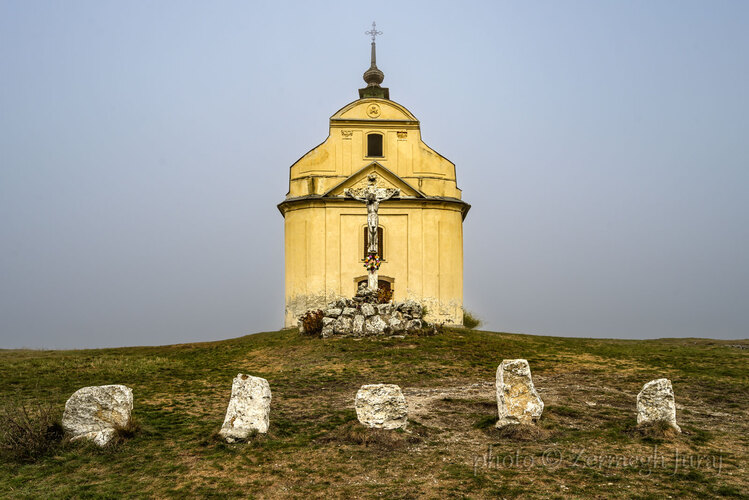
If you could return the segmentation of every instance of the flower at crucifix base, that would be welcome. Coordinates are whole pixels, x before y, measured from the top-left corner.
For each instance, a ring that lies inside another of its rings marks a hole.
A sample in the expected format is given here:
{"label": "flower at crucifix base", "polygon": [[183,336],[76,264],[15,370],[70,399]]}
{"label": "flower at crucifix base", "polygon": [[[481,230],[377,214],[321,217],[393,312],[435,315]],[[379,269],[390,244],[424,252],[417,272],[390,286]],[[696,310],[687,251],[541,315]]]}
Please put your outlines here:
{"label": "flower at crucifix base", "polygon": [[364,263],[364,266],[367,270],[372,271],[379,269],[382,262],[378,254],[373,254],[371,253],[366,256]]}

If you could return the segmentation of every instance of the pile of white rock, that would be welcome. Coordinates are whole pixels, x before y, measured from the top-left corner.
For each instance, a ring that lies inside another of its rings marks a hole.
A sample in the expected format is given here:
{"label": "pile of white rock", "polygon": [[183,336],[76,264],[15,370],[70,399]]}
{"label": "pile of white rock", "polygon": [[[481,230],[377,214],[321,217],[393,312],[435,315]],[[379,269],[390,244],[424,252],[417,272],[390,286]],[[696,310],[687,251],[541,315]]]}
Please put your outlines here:
{"label": "pile of white rock", "polygon": [[397,303],[374,304],[368,303],[357,303],[350,299],[341,299],[331,303],[324,311],[322,337],[325,338],[336,335],[361,337],[388,334],[402,334],[421,329],[423,325],[422,317],[423,313],[421,305],[412,301]]}
{"label": "pile of white rock", "polygon": [[[405,334],[419,330],[424,326],[424,311],[422,305],[412,300],[400,302],[377,303],[377,293],[370,291],[365,287],[361,287],[352,299],[341,298],[329,303],[323,311],[324,316],[322,320],[323,324],[321,336],[325,338],[333,336],[352,336],[356,337]],[[303,323],[300,317],[299,326],[300,333],[305,333]]]}

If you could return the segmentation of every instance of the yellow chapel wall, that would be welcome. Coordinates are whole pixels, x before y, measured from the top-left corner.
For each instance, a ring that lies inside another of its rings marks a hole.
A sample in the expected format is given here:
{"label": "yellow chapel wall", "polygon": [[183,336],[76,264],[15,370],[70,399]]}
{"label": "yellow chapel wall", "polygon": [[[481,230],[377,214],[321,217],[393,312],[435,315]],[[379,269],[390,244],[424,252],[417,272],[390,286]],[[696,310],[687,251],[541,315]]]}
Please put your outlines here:
{"label": "yellow chapel wall", "polygon": [[[380,205],[380,223],[384,231],[385,260],[380,267],[379,276],[394,280],[394,300],[414,299],[425,305],[428,311],[427,320],[462,325],[463,256],[462,251],[462,213],[460,207],[450,203],[434,204],[413,200],[397,200]],[[351,297],[356,292],[356,279],[366,277],[366,271],[363,266],[363,229],[366,224],[366,212],[362,204],[348,201],[336,203],[316,200],[287,208],[285,218],[286,300],[285,325],[291,327],[296,326],[298,317],[309,309],[323,309],[328,302],[340,297]]]}

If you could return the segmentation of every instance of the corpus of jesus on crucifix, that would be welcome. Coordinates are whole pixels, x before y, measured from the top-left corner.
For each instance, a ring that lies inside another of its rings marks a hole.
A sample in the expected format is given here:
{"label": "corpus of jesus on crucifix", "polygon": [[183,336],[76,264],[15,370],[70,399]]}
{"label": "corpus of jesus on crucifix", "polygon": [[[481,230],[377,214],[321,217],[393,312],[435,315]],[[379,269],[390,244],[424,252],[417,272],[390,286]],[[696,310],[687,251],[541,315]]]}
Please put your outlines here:
{"label": "corpus of jesus on crucifix", "polygon": [[400,189],[396,189],[377,188],[376,183],[377,177],[375,173],[371,173],[368,177],[369,184],[366,188],[352,189],[345,189],[344,194],[359,201],[366,203],[367,213],[367,220],[368,242],[367,256],[365,260],[365,265],[368,270],[368,288],[375,291],[378,287],[378,270],[381,264],[378,251],[378,230],[379,224],[378,209],[380,203],[400,194]]}
{"label": "corpus of jesus on crucifix", "polygon": [[[403,106],[390,99],[389,89],[381,86],[385,75],[377,66],[375,36],[382,34],[372,23],[369,65],[363,76],[366,86],[358,90],[358,98],[335,112],[329,120],[329,135],[325,141],[305,154],[291,166],[288,193],[278,207],[284,218],[285,248],[285,327],[295,327],[299,316],[309,310],[326,308],[331,301],[354,296],[362,284],[371,289],[389,289],[394,301],[413,301],[426,306],[428,321],[462,325],[463,310],[463,222],[470,208],[457,185],[455,165],[430,147],[422,140],[419,120]],[[407,53],[390,49],[388,57],[413,57]],[[465,126],[455,124],[454,134],[464,133]],[[305,102],[300,98],[299,109],[305,109]]]}

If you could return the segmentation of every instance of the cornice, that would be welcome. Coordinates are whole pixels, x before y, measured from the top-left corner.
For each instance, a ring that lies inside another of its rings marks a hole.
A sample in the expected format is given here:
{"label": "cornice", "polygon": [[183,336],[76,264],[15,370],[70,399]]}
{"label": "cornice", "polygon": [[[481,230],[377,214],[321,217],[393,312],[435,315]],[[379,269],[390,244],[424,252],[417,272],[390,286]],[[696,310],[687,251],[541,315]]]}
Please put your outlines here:
{"label": "cornice", "polygon": [[352,126],[372,128],[373,127],[383,128],[394,127],[404,127],[419,128],[420,124],[419,120],[386,120],[364,119],[353,119],[331,118],[330,123],[331,127],[336,126]]}
{"label": "cornice", "polygon": [[[341,205],[348,205],[352,207],[361,207],[361,203],[346,197],[339,197],[325,196],[316,194],[290,198],[288,198],[276,206],[282,215],[291,210],[315,206],[325,206],[330,204]],[[382,208],[396,208],[404,205],[410,207],[417,205],[437,205],[442,204],[454,207],[462,213],[463,220],[472,206],[459,198],[429,196],[424,198],[402,198],[394,199],[383,205]]]}

